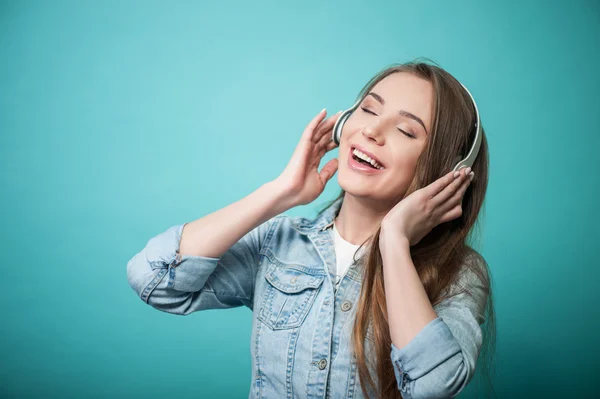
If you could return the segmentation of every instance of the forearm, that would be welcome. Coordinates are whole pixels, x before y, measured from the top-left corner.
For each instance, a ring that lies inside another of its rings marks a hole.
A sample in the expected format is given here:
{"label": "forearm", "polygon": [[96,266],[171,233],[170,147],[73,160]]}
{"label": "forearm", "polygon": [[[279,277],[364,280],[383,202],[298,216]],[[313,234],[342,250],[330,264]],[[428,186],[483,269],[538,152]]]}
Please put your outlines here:
{"label": "forearm", "polygon": [[291,196],[275,182],[271,181],[265,184],[244,198],[221,209],[194,221],[185,224],[180,241],[179,254],[184,255],[191,255],[218,258],[222,256],[226,251],[246,234],[257,226],[294,206]]}
{"label": "forearm", "polygon": [[385,234],[381,230],[380,245],[383,262],[384,283],[390,332],[393,344],[399,349],[407,345],[424,327],[438,316],[431,304],[411,258],[409,241],[403,237],[396,237]]}
{"label": "forearm", "polygon": [[410,245],[407,238],[384,234],[385,226],[382,226],[382,233],[380,237],[380,246],[383,262],[383,272],[389,325],[392,342],[390,353],[399,390],[404,398],[411,399],[446,397],[455,397],[463,390],[474,374],[476,362],[482,342],[482,332],[478,320],[484,311],[486,290],[476,276],[466,273],[456,285],[460,287],[468,286],[473,296],[466,293],[462,293],[438,304],[433,308],[413,263],[410,253]]}

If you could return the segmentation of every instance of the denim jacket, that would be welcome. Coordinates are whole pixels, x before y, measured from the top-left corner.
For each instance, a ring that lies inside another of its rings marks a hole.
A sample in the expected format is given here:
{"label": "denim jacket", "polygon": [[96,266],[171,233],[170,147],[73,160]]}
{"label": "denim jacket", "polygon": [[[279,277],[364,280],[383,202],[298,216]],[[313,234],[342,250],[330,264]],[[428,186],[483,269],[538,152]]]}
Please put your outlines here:
{"label": "denim jacket", "polygon": [[[246,306],[253,311],[251,341],[252,377],[249,398],[364,398],[350,339],[361,282],[360,265],[352,264],[335,291],[334,287],[336,260],[332,235],[325,229],[330,228],[342,202],[340,198],[313,220],[280,214],[252,229],[219,258],[185,255],[177,253],[184,224],[174,225],[151,239],[126,265],[129,285],[144,302],[161,311],[182,315],[207,309],[219,309]],[[438,317],[425,326],[407,345],[399,349],[391,343],[390,352],[398,388],[404,398],[437,398],[454,397],[465,387],[472,377],[482,341],[481,328],[486,300],[480,283],[472,274],[464,273],[458,283],[468,285],[475,295],[460,294],[435,306]],[[365,345],[366,357],[374,353],[372,330],[369,325]],[[372,378],[378,383],[374,367],[370,369]],[[369,389],[369,398],[377,398],[376,393]]]}

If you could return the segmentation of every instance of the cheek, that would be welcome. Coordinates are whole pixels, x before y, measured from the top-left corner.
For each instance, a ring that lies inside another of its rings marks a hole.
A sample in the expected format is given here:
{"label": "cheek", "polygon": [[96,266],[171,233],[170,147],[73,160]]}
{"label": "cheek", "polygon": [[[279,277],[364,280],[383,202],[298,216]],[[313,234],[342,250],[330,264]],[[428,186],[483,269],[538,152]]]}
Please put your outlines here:
{"label": "cheek", "polygon": [[409,172],[413,172],[416,166],[417,161],[422,152],[423,146],[415,145],[411,143],[410,144],[402,143],[396,143],[395,151],[393,152],[392,161],[393,169],[405,171]]}

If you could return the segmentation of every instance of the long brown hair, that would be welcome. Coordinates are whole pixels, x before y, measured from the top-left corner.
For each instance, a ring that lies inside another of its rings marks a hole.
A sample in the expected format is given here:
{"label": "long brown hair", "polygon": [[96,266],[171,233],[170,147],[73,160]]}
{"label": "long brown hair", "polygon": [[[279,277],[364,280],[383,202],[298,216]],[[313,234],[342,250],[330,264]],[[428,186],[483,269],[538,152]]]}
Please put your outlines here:
{"label": "long brown hair", "polygon": [[[474,228],[483,205],[487,188],[489,162],[486,136],[482,128],[483,137],[478,155],[472,168],[476,176],[466,190],[462,202],[462,215],[458,218],[437,226],[417,244],[410,248],[412,259],[429,299],[433,306],[450,297],[450,286],[457,281],[458,275],[463,267],[469,268],[480,278],[487,291],[486,313],[483,328],[483,346],[479,355],[486,382],[491,386],[491,361],[495,347],[496,328],[491,286],[491,275],[486,261],[467,241],[472,244],[477,235]],[[475,110],[468,94],[457,80],[441,67],[417,60],[401,64],[395,64],[383,70],[370,79],[360,92],[358,98],[363,98],[375,84],[391,73],[407,72],[429,81],[433,85],[434,95],[432,131],[418,160],[414,178],[406,192],[401,194],[395,203],[414,192],[428,185],[447,173],[455,166],[458,156],[465,157],[474,141]],[[382,399],[401,398],[390,357],[391,339],[388,321],[382,268],[383,264],[379,248],[380,228],[360,246],[372,243],[359,262],[364,265],[361,291],[358,300],[355,320],[352,332],[352,340],[363,394],[368,397],[366,386],[367,382]],[[366,363],[364,344],[369,324],[371,325],[376,357],[375,367],[379,384],[374,382]],[[338,197],[328,203],[319,214],[345,195],[343,188]],[[452,295],[467,291],[469,287],[461,287],[465,289]],[[474,258],[477,262],[467,262]]]}

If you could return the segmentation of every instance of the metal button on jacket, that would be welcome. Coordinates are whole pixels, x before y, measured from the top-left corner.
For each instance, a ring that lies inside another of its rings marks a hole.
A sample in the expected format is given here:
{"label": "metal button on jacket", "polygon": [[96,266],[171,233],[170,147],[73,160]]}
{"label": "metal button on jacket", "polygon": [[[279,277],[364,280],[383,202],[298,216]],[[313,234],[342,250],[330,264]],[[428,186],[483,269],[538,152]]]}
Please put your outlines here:
{"label": "metal button on jacket", "polygon": [[318,363],[318,368],[322,370],[326,368],[327,364],[327,360],[325,359],[321,359]]}
{"label": "metal button on jacket", "polygon": [[346,312],[347,311],[352,307],[352,302],[351,302],[347,300],[343,302],[341,306],[342,311]]}

